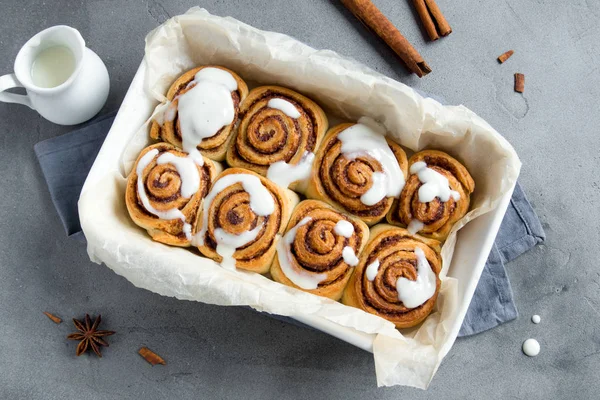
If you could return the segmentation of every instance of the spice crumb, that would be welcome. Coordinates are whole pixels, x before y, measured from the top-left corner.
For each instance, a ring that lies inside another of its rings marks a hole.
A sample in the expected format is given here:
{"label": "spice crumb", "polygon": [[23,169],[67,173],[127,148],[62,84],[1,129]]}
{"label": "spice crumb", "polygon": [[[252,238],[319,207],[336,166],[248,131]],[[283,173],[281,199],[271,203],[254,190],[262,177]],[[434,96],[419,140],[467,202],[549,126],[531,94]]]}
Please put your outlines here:
{"label": "spice crumb", "polygon": [[501,64],[508,60],[514,53],[514,51],[512,50],[508,50],[497,58],[497,59]]}
{"label": "spice crumb", "polygon": [[524,82],[525,78],[524,74],[520,73],[515,73],[514,76],[515,83],[514,84],[514,88],[515,92],[522,93],[524,92]]}
{"label": "spice crumb", "polygon": [[48,318],[54,322],[54,323],[59,324],[62,322],[62,319],[48,312],[43,312]]}
{"label": "spice crumb", "polygon": [[146,347],[142,347],[138,352],[146,361],[154,366],[155,365],[159,364],[166,365],[166,363],[163,358],[158,355]]}

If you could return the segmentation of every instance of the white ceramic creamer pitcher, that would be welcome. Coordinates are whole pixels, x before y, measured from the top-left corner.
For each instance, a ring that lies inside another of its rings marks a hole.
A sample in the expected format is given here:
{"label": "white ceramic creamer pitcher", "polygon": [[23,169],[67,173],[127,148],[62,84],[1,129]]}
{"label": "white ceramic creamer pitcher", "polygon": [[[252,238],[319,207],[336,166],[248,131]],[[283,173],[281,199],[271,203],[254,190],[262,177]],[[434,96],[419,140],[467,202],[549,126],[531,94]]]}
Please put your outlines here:
{"label": "white ceramic creamer pitcher", "polygon": [[[5,75],[0,77],[0,101],[5,102],[23,104],[35,110],[46,119],[57,124],[66,125],[73,125],[86,121],[98,113],[105,103],[109,92],[109,78],[107,68],[97,54],[85,46],[85,42],[78,30],[68,26],[58,25],[42,31],[31,38],[21,49],[16,58],[14,66],[14,74]],[[32,68],[41,52],[55,46],[63,46],[72,53],[72,72],[64,82],[54,87],[44,87],[35,84],[32,75]],[[27,95],[22,95],[6,92],[6,89],[21,87],[26,89]]]}

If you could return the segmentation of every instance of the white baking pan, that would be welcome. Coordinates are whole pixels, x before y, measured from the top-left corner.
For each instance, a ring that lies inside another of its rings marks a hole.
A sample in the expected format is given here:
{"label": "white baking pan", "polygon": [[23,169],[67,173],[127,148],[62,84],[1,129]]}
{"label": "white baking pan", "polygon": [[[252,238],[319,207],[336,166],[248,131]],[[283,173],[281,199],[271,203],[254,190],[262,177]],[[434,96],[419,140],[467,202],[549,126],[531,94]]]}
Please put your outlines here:
{"label": "white baking pan", "polygon": [[[456,338],[492,246],[511,197],[512,189],[503,196],[497,208],[473,220],[459,231],[454,253],[447,275],[458,279],[458,298],[462,300],[459,305],[458,315],[451,327],[451,337]],[[105,168],[96,168],[97,164],[104,166],[118,162],[119,157],[133,136],[149,117],[158,103],[144,92],[143,83],[146,67],[144,62],[142,62],[121,105],[113,125],[97,157],[83,188],[82,194],[105,176]],[[362,333],[336,324],[330,321],[308,315],[291,315],[296,320],[347,342],[367,351],[372,351],[375,335]],[[453,342],[447,344],[441,354],[442,358],[449,350]]]}

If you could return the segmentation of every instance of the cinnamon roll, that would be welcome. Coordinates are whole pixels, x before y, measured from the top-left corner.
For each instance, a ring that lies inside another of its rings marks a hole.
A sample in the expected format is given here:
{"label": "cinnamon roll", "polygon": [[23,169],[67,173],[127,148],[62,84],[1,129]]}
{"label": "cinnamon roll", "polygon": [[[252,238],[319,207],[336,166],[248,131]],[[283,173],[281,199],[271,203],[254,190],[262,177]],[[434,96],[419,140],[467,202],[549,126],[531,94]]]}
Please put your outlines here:
{"label": "cinnamon roll", "polygon": [[319,145],[328,127],[328,121],[324,112],[316,103],[304,96],[289,89],[276,86],[265,86],[253,89],[240,107],[241,118],[235,139],[227,153],[227,161],[229,165],[249,169],[266,177],[285,188],[292,183],[292,188],[297,188],[299,182],[308,178],[313,164],[315,150]]}
{"label": "cinnamon roll", "polygon": [[198,230],[195,234],[195,243],[202,254],[220,263],[224,268],[231,269],[237,268],[265,274],[269,269],[276,251],[276,244],[288,223],[292,209],[298,202],[298,196],[289,190],[283,189],[261,176],[251,171],[239,168],[230,168],[221,173],[215,181],[205,199],[199,214]]}
{"label": "cinnamon roll", "polygon": [[394,198],[400,195],[407,172],[407,156],[399,145],[385,138],[385,130],[374,121],[367,119],[361,119],[358,124],[346,123],[331,128],[325,137],[316,155],[313,172],[308,184],[307,197],[322,200],[358,217],[370,226],[383,219],[391,207]]}
{"label": "cinnamon roll", "polygon": [[383,224],[371,228],[370,238],[343,294],[342,302],[347,305],[359,308],[393,322],[397,328],[406,328],[415,326],[422,322],[432,311],[436,302],[441,283],[439,276],[442,266],[439,241],[411,235],[406,229]]}
{"label": "cinnamon roll", "polygon": [[197,229],[197,214],[201,204],[215,178],[221,170],[221,165],[206,158],[201,166],[195,162],[185,153],[166,143],[157,143],[142,150],[128,178],[126,190],[126,205],[130,216],[137,225],[147,230],[150,235],[155,241],[176,246],[191,246],[192,232]]}
{"label": "cinnamon roll", "polygon": [[466,168],[458,161],[444,152],[433,150],[424,150],[413,155],[409,160],[410,168],[410,175],[398,200],[396,200],[387,216],[387,221],[393,224],[408,227],[409,232],[414,233],[442,241],[446,239],[453,225],[467,213],[470,205],[470,196],[475,187],[475,183]]}
{"label": "cinnamon roll", "polygon": [[286,232],[277,245],[277,254],[270,269],[271,275],[275,281],[315,294],[339,300],[353,270],[359,261],[358,257],[367,241],[369,234],[368,226],[358,218],[343,214],[327,204],[316,200],[304,200],[294,209]]}
{"label": "cinnamon roll", "polygon": [[233,137],[233,131],[238,118],[239,106],[248,94],[247,84],[234,72],[226,68],[218,66],[201,66],[188,71],[181,75],[172,85],[167,93],[168,102],[157,115],[151,126],[150,133],[151,138],[167,142],[186,151],[193,157],[200,158],[199,153],[209,158],[218,161],[224,160],[228,145]]}

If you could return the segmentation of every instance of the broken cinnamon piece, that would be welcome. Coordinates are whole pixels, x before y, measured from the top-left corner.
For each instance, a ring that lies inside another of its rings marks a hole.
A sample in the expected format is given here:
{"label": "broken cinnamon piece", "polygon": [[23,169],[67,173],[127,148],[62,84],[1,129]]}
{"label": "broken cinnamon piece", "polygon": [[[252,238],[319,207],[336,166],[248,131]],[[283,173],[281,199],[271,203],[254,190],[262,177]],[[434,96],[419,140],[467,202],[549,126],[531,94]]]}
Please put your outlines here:
{"label": "broken cinnamon piece", "polygon": [[431,72],[431,69],[415,49],[399,31],[381,12],[370,0],[341,0],[342,4],[364,24],[376,33],[403,61],[409,69],[418,76],[421,77]]}
{"label": "broken cinnamon piece", "polygon": [[434,0],[413,0],[413,3],[429,37],[433,42],[441,36],[447,36],[453,31],[444,16]]}
{"label": "broken cinnamon piece", "polygon": [[54,323],[59,324],[62,322],[62,319],[48,312],[43,312],[48,318],[54,322]]}
{"label": "broken cinnamon piece", "polygon": [[497,58],[499,62],[499,63],[503,63],[514,54],[514,52],[513,50],[509,50],[504,53]]}
{"label": "broken cinnamon piece", "polygon": [[146,347],[141,347],[138,353],[148,362],[154,366],[155,365],[159,364],[166,365],[166,363],[163,358],[162,358],[152,351]]}
{"label": "broken cinnamon piece", "polygon": [[523,93],[524,91],[524,82],[525,78],[524,74],[520,73],[515,73],[514,75],[515,81],[514,85],[514,89],[516,92]]}

